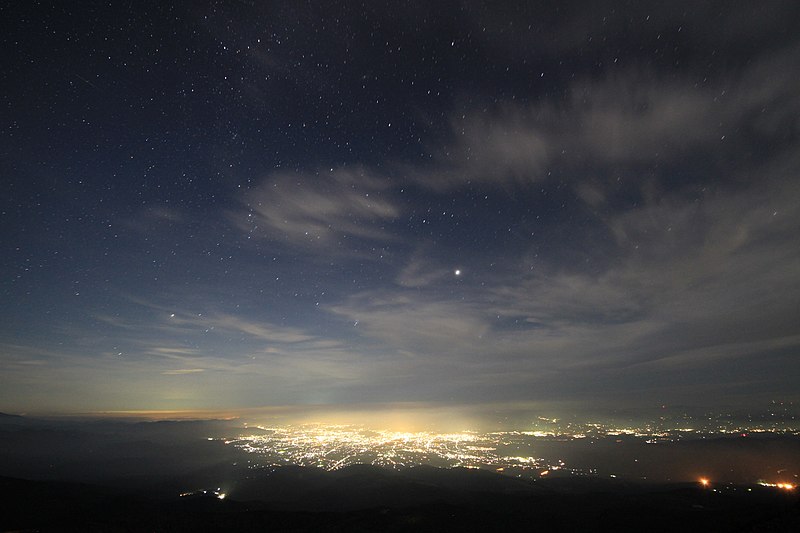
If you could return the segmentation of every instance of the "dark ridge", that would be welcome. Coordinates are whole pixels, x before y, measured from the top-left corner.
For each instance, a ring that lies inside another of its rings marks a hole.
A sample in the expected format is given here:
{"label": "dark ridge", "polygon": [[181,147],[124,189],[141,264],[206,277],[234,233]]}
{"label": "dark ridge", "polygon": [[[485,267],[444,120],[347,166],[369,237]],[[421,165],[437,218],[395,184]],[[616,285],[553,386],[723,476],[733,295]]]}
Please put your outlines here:
{"label": "dark ridge", "polygon": [[[708,531],[723,532],[746,531],[799,531],[800,505],[796,496],[750,487],[733,487],[728,491],[714,492],[688,486],[662,486],[639,492],[598,492],[562,494],[538,492],[453,491],[438,486],[409,483],[401,477],[379,469],[359,468],[354,471],[308,475],[300,469],[287,469],[285,476],[295,476],[300,484],[307,483],[305,495],[297,491],[298,509],[289,509],[270,501],[240,501],[231,497],[222,500],[210,494],[183,498],[176,496],[157,498],[142,492],[128,492],[95,485],[64,482],[24,480],[0,476],[0,494],[4,510],[0,515],[0,530],[71,531],[496,531]],[[328,498],[338,504],[342,501],[342,489],[350,498],[365,489],[387,488],[387,484],[406,498],[385,501],[378,505],[368,498],[351,502],[350,508],[319,510],[301,509],[304,498]],[[437,470],[426,473],[435,483]],[[329,482],[325,487],[318,486],[323,479]]]}

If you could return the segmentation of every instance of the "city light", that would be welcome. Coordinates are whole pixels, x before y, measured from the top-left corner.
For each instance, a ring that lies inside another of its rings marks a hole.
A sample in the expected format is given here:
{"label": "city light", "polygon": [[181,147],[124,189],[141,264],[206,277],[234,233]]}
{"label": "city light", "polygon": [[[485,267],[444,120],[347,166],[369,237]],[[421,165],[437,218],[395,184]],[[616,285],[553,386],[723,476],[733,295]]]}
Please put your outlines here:
{"label": "city light", "polygon": [[797,485],[792,483],[786,482],[782,482],[772,483],[763,481],[759,481],[758,484],[765,487],[777,488],[780,489],[790,491],[795,489]]}
{"label": "city light", "polygon": [[[217,439],[252,456],[247,462],[249,469],[269,469],[286,465],[313,467],[331,471],[359,464],[401,469],[422,465],[444,468],[463,468],[480,469],[531,480],[555,477],[604,475],[614,478],[646,475],[646,465],[638,472],[603,471],[598,467],[573,461],[555,454],[555,443],[584,441],[588,447],[605,441],[619,444],[638,438],[649,445],[658,446],[687,439],[699,439],[709,435],[733,433],[732,428],[716,425],[716,420],[709,418],[714,427],[694,428],[690,432],[686,424],[672,429],[665,424],[652,423],[626,426],[616,423],[582,422],[558,419],[535,421],[525,430],[479,432],[471,430],[443,433],[428,431],[405,432],[369,428],[361,425],[337,425],[318,423],[272,426],[247,425],[239,435]],[[758,484],[783,490],[795,490],[797,484],[786,481],[769,483],[760,480]],[[695,478],[699,486],[710,489],[716,486],[708,476]]]}
{"label": "city light", "polygon": [[473,432],[445,433],[423,432],[397,432],[367,429],[353,426],[329,426],[317,424],[274,427],[260,427],[261,434],[244,435],[224,441],[259,458],[256,462],[263,466],[275,466],[289,464],[318,467],[327,470],[335,470],[355,464],[366,464],[394,468],[402,468],[421,464],[449,468],[477,468],[505,472],[510,470],[538,472],[548,468],[553,470],[566,467],[561,460],[549,465],[540,457],[528,455],[505,455],[497,451],[502,445],[523,448],[525,435],[515,432],[504,432],[484,434]]}

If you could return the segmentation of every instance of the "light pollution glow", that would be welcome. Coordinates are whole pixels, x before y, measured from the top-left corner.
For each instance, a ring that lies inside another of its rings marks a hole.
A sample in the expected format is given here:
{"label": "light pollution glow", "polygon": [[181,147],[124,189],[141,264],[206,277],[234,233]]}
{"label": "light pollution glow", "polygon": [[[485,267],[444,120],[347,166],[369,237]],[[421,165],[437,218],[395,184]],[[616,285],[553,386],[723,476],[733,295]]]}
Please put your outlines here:
{"label": "light pollution glow", "polygon": [[475,432],[439,433],[422,431],[406,432],[367,429],[353,426],[310,424],[300,426],[256,427],[257,433],[226,440],[225,443],[257,456],[256,467],[289,465],[310,466],[333,470],[357,464],[367,464],[396,468],[424,465],[453,468],[458,467],[504,471],[515,469],[533,476],[544,468],[552,471],[564,468],[564,462],[559,460],[549,464],[543,458],[527,455],[512,455],[511,450],[526,448],[525,438],[530,433],[510,432],[482,434]]}

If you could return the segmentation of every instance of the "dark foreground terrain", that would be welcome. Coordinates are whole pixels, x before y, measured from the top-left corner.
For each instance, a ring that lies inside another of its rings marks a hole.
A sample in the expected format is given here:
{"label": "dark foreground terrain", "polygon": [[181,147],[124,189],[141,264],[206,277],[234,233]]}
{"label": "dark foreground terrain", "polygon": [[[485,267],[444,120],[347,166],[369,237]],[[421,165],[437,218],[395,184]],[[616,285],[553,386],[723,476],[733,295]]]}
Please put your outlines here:
{"label": "dark foreground terrain", "polygon": [[237,501],[231,498],[220,499],[210,493],[183,497],[154,497],[147,494],[76,483],[0,478],[0,531],[426,531],[756,531],[800,531],[800,505],[796,494],[781,493],[762,487],[726,486],[715,491],[691,486],[591,486],[579,480],[529,490],[517,487],[492,474],[473,478],[473,472],[429,470],[399,474],[371,467],[355,467],[332,473],[290,469],[280,477],[291,489],[282,501]]}

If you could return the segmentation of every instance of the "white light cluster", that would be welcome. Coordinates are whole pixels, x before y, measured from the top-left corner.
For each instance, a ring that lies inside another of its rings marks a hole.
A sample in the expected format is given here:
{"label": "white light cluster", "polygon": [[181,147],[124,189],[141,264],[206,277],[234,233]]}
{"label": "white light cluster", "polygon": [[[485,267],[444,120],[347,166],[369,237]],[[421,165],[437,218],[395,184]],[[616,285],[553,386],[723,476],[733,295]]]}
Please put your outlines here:
{"label": "white light cluster", "polygon": [[225,441],[247,452],[259,455],[261,464],[314,466],[332,470],[355,464],[369,464],[397,468],[419,465],[429,465],[441,467],[464,467],[492,469],[515,467],[540,469],[544,464],[541,458],[523,456],[509,457],[498,453],[498,446],[513,438],[514,434],[508,433],[481,434],[472,432],[450,433],[380,431],[348,426],[301,425],[303,426],[259,427],[261,434],[245,435]]}

